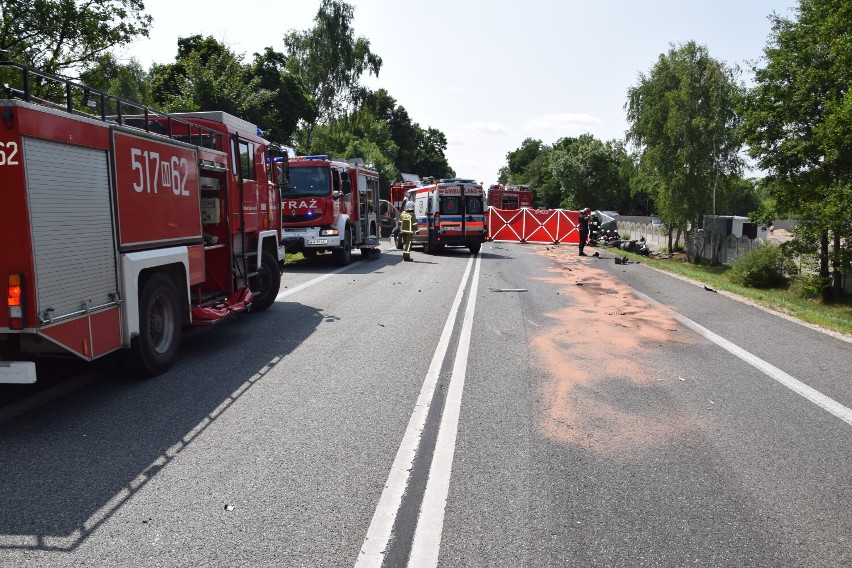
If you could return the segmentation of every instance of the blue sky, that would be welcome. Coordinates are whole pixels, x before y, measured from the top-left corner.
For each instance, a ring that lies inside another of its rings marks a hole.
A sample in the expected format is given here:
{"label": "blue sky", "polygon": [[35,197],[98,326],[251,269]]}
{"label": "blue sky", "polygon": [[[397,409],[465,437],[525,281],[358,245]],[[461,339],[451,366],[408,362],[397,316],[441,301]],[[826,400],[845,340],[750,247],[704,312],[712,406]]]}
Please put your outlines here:
{"label": "blue sky", "polygon": [[[662,0],[615,1],[539,0],[514,1],[450,0],[351,0],[356,9],[353,24],[356,35],[370,39],[372,50],[384,59],[380,75],[363,79],[370,88],[385,88],[420,126],[439,128],[448,138],[447,158],[459,176],[474,178],[486,184],[494,183],[507,154],[529,137],[551,144],[562,137],[591,133],[601,140],[622,139],[627,128],[624,109],[627,92],[670,46],[693,40],[707,47],[712,57],[742,69],[741,80],[750,81],[749,62],[760,59],[771,30],[768,16],[773,12],[792,17],[796,3],[791,0],[717,0],[713,2]],[[154,18],[150,39],[138,41],[118,55],[123,58],[135,57],[144,65],[173,62],[179,38],[199,33],[213,36],[247,59],[267,46],[283,51],[282,37],[289,30],[310,28],[320,0],[274,3],[245,0],[238,4],[217,0],[204,1],[145,0],[146,11]]]}

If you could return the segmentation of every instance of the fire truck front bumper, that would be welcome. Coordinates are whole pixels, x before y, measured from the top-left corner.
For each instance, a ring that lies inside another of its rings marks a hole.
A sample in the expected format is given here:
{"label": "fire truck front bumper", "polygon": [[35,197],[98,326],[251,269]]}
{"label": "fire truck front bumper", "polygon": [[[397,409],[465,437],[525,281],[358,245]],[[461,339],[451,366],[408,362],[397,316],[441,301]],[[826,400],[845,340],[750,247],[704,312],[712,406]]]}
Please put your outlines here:
{"label": "fire truck front bumper", "polygon": [[298,253],[305,249],[305,242],[303,237],[298,235],[288,235],[283,233],[280,245],[283,246],[288,253]]}

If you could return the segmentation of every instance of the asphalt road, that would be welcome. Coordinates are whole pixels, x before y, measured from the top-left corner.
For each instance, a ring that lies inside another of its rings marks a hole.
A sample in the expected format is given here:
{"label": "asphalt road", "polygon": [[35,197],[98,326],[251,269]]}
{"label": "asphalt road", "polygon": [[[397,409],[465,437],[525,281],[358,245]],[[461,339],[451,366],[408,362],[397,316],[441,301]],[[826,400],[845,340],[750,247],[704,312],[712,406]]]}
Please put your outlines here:
{"label": "asphalt road", "polygon": [[847,566],[852,564],[852,449],[852,344],[639,264],[616,265],[611,258],[576,257],[576,247],[487,243],[476,258],[458,248],[403,264],[400,253],[389,248],[377,259],[358,259],[342,272],[320,259],[287,267],[282,292],[273,308],[185,338],[178,364],[165,375],[146,381],[98,374],[55,396],[42,393],[38,402],[0,420],[0,566],[763,566]]}

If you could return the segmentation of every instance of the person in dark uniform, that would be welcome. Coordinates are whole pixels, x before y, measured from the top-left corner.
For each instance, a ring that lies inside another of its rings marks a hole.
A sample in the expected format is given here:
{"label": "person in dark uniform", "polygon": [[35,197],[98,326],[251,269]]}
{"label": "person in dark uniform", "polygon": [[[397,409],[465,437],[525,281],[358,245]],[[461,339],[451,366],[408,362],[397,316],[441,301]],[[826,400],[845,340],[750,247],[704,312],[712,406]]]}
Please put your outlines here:
{"label": "person in dark uniform", "polygon": [[578,227],[579,233],[579,256],[588,256],[583,252],[588,238],[591,209],[587,207],[580,211]]}

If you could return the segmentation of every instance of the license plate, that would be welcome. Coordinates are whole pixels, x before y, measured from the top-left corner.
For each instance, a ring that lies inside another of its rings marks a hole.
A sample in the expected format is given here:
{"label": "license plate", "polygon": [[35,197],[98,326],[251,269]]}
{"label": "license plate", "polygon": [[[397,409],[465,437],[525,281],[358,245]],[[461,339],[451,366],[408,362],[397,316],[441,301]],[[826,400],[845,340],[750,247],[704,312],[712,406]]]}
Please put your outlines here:
{"label": "license plate", "polygon": [[313,240],[308,240],[307,244],[310,246],[313,245],[324,245],[328,244],[328,240],[326,239],[315,239]]}

